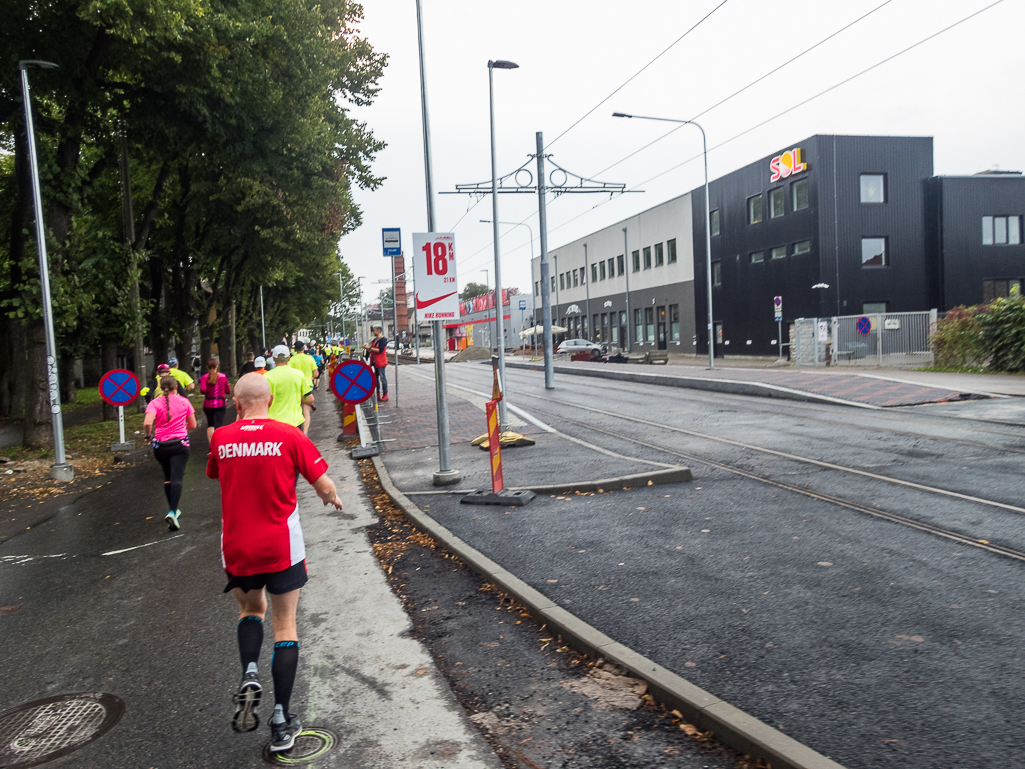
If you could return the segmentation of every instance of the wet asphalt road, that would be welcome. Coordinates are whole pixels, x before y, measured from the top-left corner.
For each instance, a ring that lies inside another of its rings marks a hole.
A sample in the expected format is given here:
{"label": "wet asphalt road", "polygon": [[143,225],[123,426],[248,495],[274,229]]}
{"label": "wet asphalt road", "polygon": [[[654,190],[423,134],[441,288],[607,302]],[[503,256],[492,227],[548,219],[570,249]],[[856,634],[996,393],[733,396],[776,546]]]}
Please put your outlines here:
{"label": "wet asphalt road", "polygon": [[[546,497],[513,511],[483,508],[470,515],[450,497],[419,498],[434,517],[497,562],[604,632],[850,768],[1025,767],[1025,699],[1020,638],[1025,634],[1025,564],[692,461],[694,483],[560,499]],[[1025,443],[1021,428],[936,417],[938,410],[877,412],[705,394],[562,376],[555,391],[544,391],[540,373],[509,371],[509,401],[569,434],[641,459],[672,461],[664,452],[625,441],[631,437],[952,529],[964,535],[1025,550],[1025,516],[1021,513],[660,428],[661,424],[1015,506],[1025,499],[1020,471]],[[490,386],[490,371],[467,365],[447,367],[449,382],[483,391]],[[527,454],[508,454],[521,470],[535,461]],[[630,423],[616,414],[647,420],[650,424]],[[587,405],[615,413],[606,415],[585,411]],[[398,452],[388,462],[404,464]]]}

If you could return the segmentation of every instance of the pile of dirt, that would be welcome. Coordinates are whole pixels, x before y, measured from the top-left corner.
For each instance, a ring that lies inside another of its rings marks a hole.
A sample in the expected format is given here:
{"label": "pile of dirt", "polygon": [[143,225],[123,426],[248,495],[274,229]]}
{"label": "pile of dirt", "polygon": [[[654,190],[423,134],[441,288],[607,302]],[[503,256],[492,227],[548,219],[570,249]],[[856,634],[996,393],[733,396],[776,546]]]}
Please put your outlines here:
{"label": "pile of dirt", "polygon": [[490,348],[479,346],[470,346],[465,349],[460,351],[452,358],[447,362],[454,363],[467,361],[484,360],[490,360],[492,353]]}

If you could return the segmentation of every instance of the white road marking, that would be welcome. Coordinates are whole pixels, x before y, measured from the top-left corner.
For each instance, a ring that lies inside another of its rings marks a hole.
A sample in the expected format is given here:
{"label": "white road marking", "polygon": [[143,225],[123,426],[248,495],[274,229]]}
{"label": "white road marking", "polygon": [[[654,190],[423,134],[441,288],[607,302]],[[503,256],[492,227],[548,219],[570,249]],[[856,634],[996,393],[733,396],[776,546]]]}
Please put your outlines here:
{"label": "white road marking", "polygon": [[179,534],[164,539],[144,544],[122,549],[102,553],[101,556],[107,556],[124,553],[130,551],[158,544],[182,537],[185,534]]}

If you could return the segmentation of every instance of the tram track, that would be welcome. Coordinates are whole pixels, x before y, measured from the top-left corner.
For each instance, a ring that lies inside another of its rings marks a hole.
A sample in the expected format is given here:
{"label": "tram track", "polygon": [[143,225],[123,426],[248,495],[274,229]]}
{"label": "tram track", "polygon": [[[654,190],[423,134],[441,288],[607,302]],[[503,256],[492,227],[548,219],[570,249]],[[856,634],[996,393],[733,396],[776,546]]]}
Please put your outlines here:
{"label": "tram track", "polygon": [[1025,563],[1025,552],[1016,549],[993,544],[987,540],[973,538],[958,532],[867,505],[860,504],[837,496],[813,490],[746,470],[705,456],[677,450],[637,438],[597,427],[592,424],[563,416],[554,412],[533,408],[534,413],[544,414],[563,422],[567,422],[588,430],[630,442],[658,452],[683,459],[689,462],[713,467],[742,477],[868,515],[912,528],[950,540]]}
{"label": "tram track", "polygon": [[[850,421],[811,415],[807,412],[834,412],[837,406],[822,406],[817,404],[781,401],[773,401],[771,405],[751,403],[757,397],[722,393],[710,394],[706,391],[673,389],[673,397],[690,403],[707,404],[728,401],[731,408],[756,414],[791,415],[795,418],[836,427],[851,428]],[[859,424],[856,429],[882,434],[902,436],[913,439],[955,444],[1025,456],[1025,448],[999,446],[981,441],[943,436],[936,436],[887,427]],[[950,428],[951,419],[901,411],[888,410],[870,414],[859,412],[858,416],[863,420],[884,417],[896,417],[916,423],[945,428]],[[1011,427],[1007,431],[973,427],[971,432],[1018,440],[1025,438],[1025,431]],[[613,380],[608,380],[606,390],[623,393],[625,397],[636,395],[636,385],[628,386]],[[506,377],[513,371],[527,373],[522,370],[509,370]],[[959,416],[958,421],[971,421]],[[650,387],[663,387],[659,385],[646,385]]]}
{"label": "tram track", "polygon": [[[1001,545],[903,515],[770,477],[696,453],[683,451],[611,430],[549,410],[532,405],[530,414],[544,415],[557,423],[569,423],[586,430],[638,445],[662,454],[722,470],[729,473],[867,515],[1021,562],[1025,562],[1025,551]],[[543,401],[573,409],[585,411],[661,430],[679,433],[777,457],[807,463],[827,469],[851,473],[874,480],[905,486],[915,490],[949,497],[965,502],[985,505],[1019,514],[1025,514],[1025,508],[882,475],[753,445],[733,440],[630,416],[534,394],[530,396],[533,401]],[[450,386],[471,392],[478,392],[465,386],[450,381]],[[528,414],[523,408],[515,410]]]}

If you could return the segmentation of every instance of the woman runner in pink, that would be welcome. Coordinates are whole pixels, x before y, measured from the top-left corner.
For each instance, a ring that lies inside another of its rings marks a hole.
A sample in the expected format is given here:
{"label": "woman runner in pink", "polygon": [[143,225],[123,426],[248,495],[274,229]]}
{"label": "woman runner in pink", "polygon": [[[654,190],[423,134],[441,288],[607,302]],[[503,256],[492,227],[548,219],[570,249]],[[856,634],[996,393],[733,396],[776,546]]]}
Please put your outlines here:
{"label": "woman runner in pink", "polygon": [[154,398],[147,407],[144,420],[145,437],[153,446],[154,456],[164,471],[164,489],[170,509],[165,518],[170,531],[180,530],[179,518],[182,512],[178,507],[181,495],[185,468],[189,455],[189,444],[188,431],[197,427],[194,407],[187,398],[177,394],[178,384],[175,378],[168,375],[160,379],[161,396]]}

